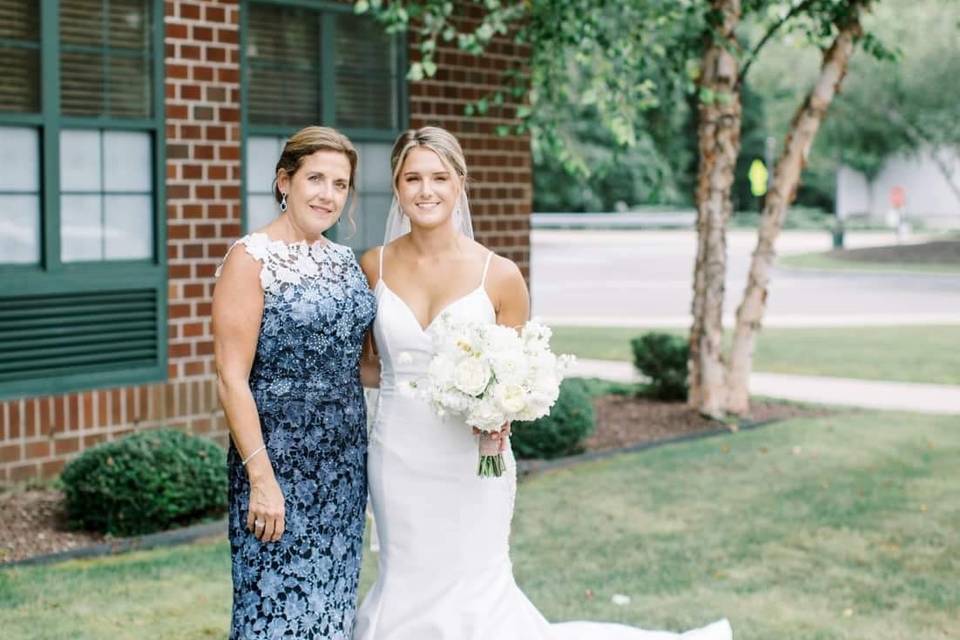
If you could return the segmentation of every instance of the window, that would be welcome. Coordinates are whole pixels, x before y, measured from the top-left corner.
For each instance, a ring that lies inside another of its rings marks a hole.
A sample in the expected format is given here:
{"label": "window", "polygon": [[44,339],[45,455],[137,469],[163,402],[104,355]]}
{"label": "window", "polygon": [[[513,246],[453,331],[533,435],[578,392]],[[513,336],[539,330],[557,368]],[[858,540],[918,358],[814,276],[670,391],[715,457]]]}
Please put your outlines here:
{"label": "window", "polygon": [[0,396],[53,392],[162,379],[166,374],[165,337],[166,276],[162,218],[163,186],[163,137],[162,76],[163,1],[157,0],[0,0]]}
{"label": "window", "polygon": [[287,135],[306,125],[321,124],[337,128],[353,140],[360,157],[355,231],[345,216],[329,235],[334,239],[358,250],[380,243],[391,197],[389,155],[393,139],[406,124],[403,41],[385,33],[383,27],[367,16],[356,16],[349,5],[317,2],[321,8],[309,8],[300,3],[262,0],[247,2],[243,12],[243,85],[245,148],[245,213],[247,230],[259,229],[275,217],[279,211],[271,190],[275,167]]}

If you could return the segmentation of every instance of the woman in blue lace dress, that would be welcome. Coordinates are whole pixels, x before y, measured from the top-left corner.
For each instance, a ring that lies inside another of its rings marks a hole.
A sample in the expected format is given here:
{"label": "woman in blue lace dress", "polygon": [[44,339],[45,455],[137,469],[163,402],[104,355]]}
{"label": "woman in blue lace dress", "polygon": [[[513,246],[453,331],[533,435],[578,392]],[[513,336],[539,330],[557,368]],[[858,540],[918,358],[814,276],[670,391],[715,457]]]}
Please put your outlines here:
{"label": "woman in blue lace dress", "polygon": [[327,241],[321,234],[336,223],[353,188],[357,153],[347,138],[330,128],[308,127],[289,138],[277,166],[275,195],[283,213],[261,230],[241,238],[228,254],[219,273],[213,301],[213,327],[219,394],[230,427],[229,474],[229,535],[232,556],[233,606],[230,639],[350,639],[353,630],[366,496],[366,414],[358,367],[362,345],[375,313],[375,302],[350,248]]}

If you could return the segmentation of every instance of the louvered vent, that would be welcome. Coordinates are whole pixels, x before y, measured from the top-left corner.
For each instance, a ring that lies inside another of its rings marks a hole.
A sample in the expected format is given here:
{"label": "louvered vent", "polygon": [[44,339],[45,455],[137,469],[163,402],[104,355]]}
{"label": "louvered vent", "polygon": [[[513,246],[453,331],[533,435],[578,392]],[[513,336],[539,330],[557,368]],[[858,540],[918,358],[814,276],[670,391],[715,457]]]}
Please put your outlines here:
{"label": "louvered vent", "polygon": [[157,366],[160,357],[157,325],[158,303],[156,289],[8,297],[0,299],[0,383],[126,369]]}

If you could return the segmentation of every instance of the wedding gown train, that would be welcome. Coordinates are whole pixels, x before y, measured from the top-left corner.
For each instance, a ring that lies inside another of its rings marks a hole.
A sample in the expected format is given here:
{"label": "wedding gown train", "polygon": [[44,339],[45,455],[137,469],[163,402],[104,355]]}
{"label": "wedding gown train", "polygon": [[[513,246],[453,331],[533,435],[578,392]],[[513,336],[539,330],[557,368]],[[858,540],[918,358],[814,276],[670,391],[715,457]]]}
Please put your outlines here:
{"label": "wedding gown train", "polygon": [[[430,326],[422,327],[407,304],[383,282],[381,253],[381,278],[375,289],[378,309],[373,330],[382,362],[378,409],[371,433],[368,454],[369,488],[379,541],[379,577],[358,611],[354,640],[730,640],[733,634],[726,619],[682,634],[644,630],[623,625],[585,622],[549,624],[514,582],[508,542],[516,488],[516,465],[511,451],[506,451],[507,471],[501,478],[477,478],[477,438],[455,416],[437,417],[430,406],[410,392],[410,384],[424,377],[431,354]],[[496,313],[484,287],[489,257],[479,286],[446,307],[445,312],[458,319],[494,323]]]}

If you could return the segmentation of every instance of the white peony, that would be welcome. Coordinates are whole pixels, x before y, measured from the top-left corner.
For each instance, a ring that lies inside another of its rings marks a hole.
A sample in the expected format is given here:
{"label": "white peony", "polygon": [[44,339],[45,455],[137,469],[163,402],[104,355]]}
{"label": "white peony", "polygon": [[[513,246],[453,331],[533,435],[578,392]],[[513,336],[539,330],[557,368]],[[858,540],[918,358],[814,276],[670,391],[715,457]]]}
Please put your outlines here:
{"label": "white peony", "polygon": [[495,376],[498,381],[506,384],[517,385],[521,384],[527,377],[529,372],[528,360],[522,352],[514,350],[515,351],[500,351],[492,353],[489,357],[490,363]]}
{"label": "white peony", "polygon": [[465,393],[472,396],[479,396],[486,388],[490,380],[491,374],[490,368],[485,361],[479,358],[465,358],[456,364],[453,379],[453,383],[456,388]]}

